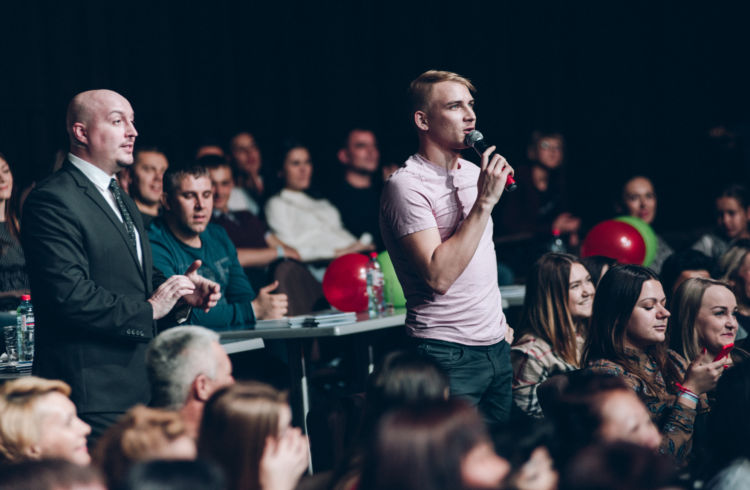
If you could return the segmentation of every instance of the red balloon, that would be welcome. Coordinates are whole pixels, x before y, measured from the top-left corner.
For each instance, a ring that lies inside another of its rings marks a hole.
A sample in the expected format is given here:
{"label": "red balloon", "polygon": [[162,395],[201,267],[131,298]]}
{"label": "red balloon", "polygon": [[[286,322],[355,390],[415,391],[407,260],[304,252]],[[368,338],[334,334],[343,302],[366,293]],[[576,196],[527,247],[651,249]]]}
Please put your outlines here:
{"label": "red balloon", "polygon": [[368,306],[366,269],[369,258],[362,254],[352,253],[340,257],[331,262],[325,272],[322,283],[324,295],[330,304],[341,311],[352,312],[358,312],[367,310]]}
{"label": "red balloon", "polygon": [[646,254],[646,246],[643,238],[636,228],[627,223],[614,220],[608,220],[598,224],[589,231],[581,246],[581,257],[601,255],[615,259],[620,263],[631,264],[642,264]]}

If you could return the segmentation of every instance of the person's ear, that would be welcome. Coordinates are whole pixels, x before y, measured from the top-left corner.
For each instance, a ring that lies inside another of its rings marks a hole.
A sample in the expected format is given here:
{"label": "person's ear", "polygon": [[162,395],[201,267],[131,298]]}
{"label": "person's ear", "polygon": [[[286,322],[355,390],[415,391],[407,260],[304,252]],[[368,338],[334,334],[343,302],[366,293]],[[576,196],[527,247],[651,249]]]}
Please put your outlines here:
{"label": "person's ear", "polygon": [[339,160],[342,164],[346,165],[350,163],[348,152],[346,149],[343,148],[339,150],[338,149],[337,156]]}
{"label": "person's ear", "polygon": [[42,451],[40,446],[36,443],[32,443],[32,444],[28,446],[22,451],[28,458],[28,459],[35,460],[41,459],[42,455]]}
{"label": "person's ear", "polygon": [[210,397],[212,393],[211,390],[211,383],[209,378],[204,374],[199,374],[194,380],[192,386],[193,391],[195,398],[205,403]]}
{"label": "person's ear", "polygon": [[88,146],[88,142],[87,131],[85,125],[81,122],[75,122],[72,127],[72,133],[75,140],[78,145],[84,146]]}
{"label": "person's ear", "polygon": [[419,130],[425,131],[429,131],[429,125],[427,115],[424,111],[416,111],[414,114],[414,120],[415,124]]}

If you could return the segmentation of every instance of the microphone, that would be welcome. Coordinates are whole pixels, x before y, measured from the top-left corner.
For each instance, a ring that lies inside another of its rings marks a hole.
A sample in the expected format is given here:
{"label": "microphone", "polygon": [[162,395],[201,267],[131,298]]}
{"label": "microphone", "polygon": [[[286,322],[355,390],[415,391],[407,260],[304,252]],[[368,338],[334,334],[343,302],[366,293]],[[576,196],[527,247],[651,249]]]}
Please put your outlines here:
{"label": "microphone", "polygon": [[[491,145],[486,142],[482,133],[476,130],[473,130],[465,136],[464,144],[475,149],[476,152],[481,156]],[[517,189],[518,185],[512,175],[508,175],[505,186],[505,191],[511,192]]]}

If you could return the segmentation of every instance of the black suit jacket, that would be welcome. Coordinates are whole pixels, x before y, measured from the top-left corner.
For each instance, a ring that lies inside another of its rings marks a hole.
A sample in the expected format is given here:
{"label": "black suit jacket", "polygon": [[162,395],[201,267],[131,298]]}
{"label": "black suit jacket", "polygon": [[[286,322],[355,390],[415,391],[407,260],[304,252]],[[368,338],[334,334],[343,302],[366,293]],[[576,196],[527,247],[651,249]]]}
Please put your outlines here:
{"label": "black suit jacket", "polygon": [[129,196],[124,199],[140,235],[144,266],[139,264],[136,252],[129,243],[125,227],[91,181],[67,160],[62,169],[46,179],[32,191],[24,205],[22,227],[22,242],[26,259],[36,320],[36,349],[33,372],[42,377],[64,380],[72,386],[72,399],[81,413],[123,412],[135,404],[148,402],[149,392],[144,355],[147,343],[155,334],[152,307],[147,301],[156,282],[164,281],[161,275],[154,277],[150,245],[137,208]]}

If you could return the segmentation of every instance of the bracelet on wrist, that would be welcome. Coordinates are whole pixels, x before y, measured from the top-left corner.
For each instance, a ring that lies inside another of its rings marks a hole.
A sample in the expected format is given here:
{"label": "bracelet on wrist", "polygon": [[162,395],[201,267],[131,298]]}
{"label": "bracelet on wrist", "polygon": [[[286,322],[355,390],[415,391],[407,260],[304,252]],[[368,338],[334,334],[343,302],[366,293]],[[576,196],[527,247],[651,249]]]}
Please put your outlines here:
{"label": "bracelet on wrist", "polygon": [[680,392],[679,397],[685,397],[696,402],[697,405],[699,399],[699,395],[692,391],[693,390],[688,389],[678,382],[674,383]]}
{"label": "bracelet on wrist", "polygon": [[277,245],[276,248],[277,254],[277,258],[284,258],[285,256],[285,251],[283,246],[281,245]]}

